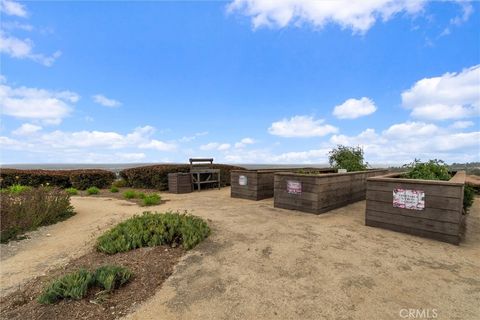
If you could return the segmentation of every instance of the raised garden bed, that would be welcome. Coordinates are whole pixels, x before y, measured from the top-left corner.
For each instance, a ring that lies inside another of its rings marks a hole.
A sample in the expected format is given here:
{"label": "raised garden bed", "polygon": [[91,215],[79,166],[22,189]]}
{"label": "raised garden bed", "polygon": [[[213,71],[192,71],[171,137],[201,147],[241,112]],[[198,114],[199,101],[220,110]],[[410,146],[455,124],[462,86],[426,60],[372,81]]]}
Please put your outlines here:
{"label": "raised garden bed", "polygon": [[174,193],[179,194],[184,193],[188,193],[192,192],[192,178],[191,173],[169,173],[168,176],[168,188],[170,193]]}
{"label": "raised garden bed", "polygon": [[458,171],[449,181],[429,180],[422,180],[402,178],[402,173],[397,173],[376,177],[368,178],[367,185],[366,218],[365,222],[367,226],[373,226],[434,239],[458,245],[461,241],[465,226],[465,217],[463,213],[463,200],[465,180],[465,171]]}
{"label": "raised garden bed", "polygon": [[258,201],[263,199],[272,198],[274,195],[274,174],[280,172],[287,172],[303,170],[314,170],[318,172],[332,172],[335,170],[330,168],[322,169],[318,169],[306,168],[302,169],[298,168],[283,168],[279,169],[270,169],[248,170],[235,170],[231,171],[231,197]]}
{"label": "raised garden bed", "polygon": [[307,174],[293,173],[283,172],[275,173],[274,192],[274,206],[278,208],[290,209],[317,214],[323,213],[342,206],[365,199],[366,193],[366,184],[367,178],[388,173],[388,170],[366,170],[364,171],[342,173],[329,173]]}

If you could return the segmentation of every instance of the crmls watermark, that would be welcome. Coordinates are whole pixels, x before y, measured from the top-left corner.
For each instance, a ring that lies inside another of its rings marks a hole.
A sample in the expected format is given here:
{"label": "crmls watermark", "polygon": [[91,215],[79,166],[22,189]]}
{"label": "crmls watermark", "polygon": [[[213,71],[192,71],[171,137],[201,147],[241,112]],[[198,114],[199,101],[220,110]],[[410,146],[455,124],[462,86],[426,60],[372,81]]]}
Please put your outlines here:
{"label": "crmls watermark", "polygon": [[438,310],[436,309],[400,309],[399,314],[401,318],[406,319],[437,319],[438,317]]}

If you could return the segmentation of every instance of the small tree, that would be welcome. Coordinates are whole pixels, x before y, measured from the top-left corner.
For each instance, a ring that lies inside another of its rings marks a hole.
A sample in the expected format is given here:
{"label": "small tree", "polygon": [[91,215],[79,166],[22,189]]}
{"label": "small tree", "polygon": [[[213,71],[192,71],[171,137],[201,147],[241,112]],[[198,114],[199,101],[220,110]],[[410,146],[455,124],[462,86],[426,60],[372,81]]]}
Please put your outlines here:
{"label": "small tree", "polygon": [[332,168],[341,169],[345,169],[348,171],[361,171],[367,169],[368,163],[364,162],[364,153],[362,147],[351,147],[340,145],[336,146],[338,147],[329,152],[329,163]]}

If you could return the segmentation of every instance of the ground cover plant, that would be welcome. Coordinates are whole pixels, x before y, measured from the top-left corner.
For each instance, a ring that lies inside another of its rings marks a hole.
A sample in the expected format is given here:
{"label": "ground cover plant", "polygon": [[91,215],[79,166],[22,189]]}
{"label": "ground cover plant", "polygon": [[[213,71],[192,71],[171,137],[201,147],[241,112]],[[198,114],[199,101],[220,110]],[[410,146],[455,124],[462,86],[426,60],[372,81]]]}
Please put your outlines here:
{"label": "ground cover plant", "polygon": [[148,194],[150,195],[146,195],[142,200],[143,207],[144,206],[149,206],[156,205],[160,204],[161,200],[161,196],[157,194]]}
{"label": "ground cover plant", "polygon": [[130,270],[124,267],[113,265],[106,265],[100,267],[93,272],[83,269],[77,271],[63,276],[51,282],[43,291],[37,300],[43,304],[51,304],[63,299],[73,299],[78,300],[84,298],[87,294],[89,289],[95,286],[99,287],[107,292],[111,292],[129,281],[132,274]]}
{"label": "ground cover plant", "polygon": [[364,160],[364,153],[362,147],[351,147],[339,145],[329,152],[329,163],[332,168],[339,169],[345,169],[349,172],[356,171],[362,171],[367,169],[368,165]]}
{"label": "ground cover plant", "polygon": [[92,195],[99,194],[100,190],[99,188],[95,187],[89,187],[86,191],[88,195]]}
{"label": "ground cover plant", "polygon": [[[162,190],[168,190],[168,173],[186,172],[190,171],[190,165],[154,165],[152,166],[146,166],[126,169],[121,171],[120,175],[129,187]],[[226,186],[230,185],[230,174],[231,170],[240,170],[246,168],[220,164],[213,164],[210,168],[220,169],[221,186]]]}
{"label": "ground cover plant", "polygon": [[206,222],[201,218],[176,212],[157,213],[145,212],[141,215],[135,216],[119,224],[99,237],[96,246],[99,251],[109,254],[114,254],[118,252],[123,252],[146,246],[150,247],[160,245],[170,245],[174,246],[181,245],[186,249],[191,249],[207,237],[210,233],[210,229]]}
{"label": "ground cover plant", "polygon": [[26,170],[3,168],[0,171],[0,188],[5,188],[17,184],[34,187],[45,186],[55,186],[61,188],[66,188],[73,187],[80,190],[84,190],[93,185],[102,188],[106,188],[110,186],[116,177],[114,173],[110,171],[97,169],[71,170]]}
{"label": "ground cover plant", "polygon": [[123,196],[127,199],[132,199],[136,198],[137,195],[135,191],[133,190],[128,190],[123,193]]}
{"label": "ground cover plant", "polygon": [[19,185],[18,183],[7,188],[6,191],[11,193],[14,194],[18,194],[31,189],[29,186]]}
{"label": "ground cover plant", "polygon": [[114,193],[118,193],[119,191],[119,189],[117,187],[113,186],[110,188],[110,192]]}
{"label": "ground cover plant", "polygon": [[31,188],[25,189],[21,192],[11,191],[7,190],[3,191],[0,197],[0,218],[1,222],[0,227],[0,238],[2,243],[16,238],[27,231],[34,230],[40,226],[52,224],[66,219],[74,215],[74,210],[70,203],[70,196],[63,190],[57,188],[47,187],[41,187],[37,188]]}
{"label": "ground cover plant", "polygon": [[65,192],[71,196],[74,195],[78,195],[78,190],[75,188],[72,187],[70,188],[65,189]]}
{"label": "ground cover plant", "polygon": [[[416,159],[411,163],[402,166],[408,170],[403,176],[406,178],[413,179],[436,180],[447,181],[452,178],[452,174],[450,173],[448,165],[444,161],[436,159],[430,160],[426,162],[422,162],[418,159]],[[464,190],[463,207],[465,212],[468,212],[468,210],[473,204],[475,193],[473,188],[469,185],[465,185]]]}

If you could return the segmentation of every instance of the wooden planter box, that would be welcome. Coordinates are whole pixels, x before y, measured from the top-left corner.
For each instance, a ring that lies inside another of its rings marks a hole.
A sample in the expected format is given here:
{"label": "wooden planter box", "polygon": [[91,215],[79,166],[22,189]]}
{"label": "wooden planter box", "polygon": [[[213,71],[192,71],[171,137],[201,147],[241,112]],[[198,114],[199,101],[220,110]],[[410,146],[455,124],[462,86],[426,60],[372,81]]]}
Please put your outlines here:
{"label": "wooden planter box", "polygon": [[276,173],[274,185],[274,207],[280,208],[297,210],[310,213],[318,214],[323,213],[342,206],[365,199],[366,195],[366,184],[367,178],[388,173],[388,170],[367,170],[363,171],[340,173],[329,173],[314,175],[310,175],[291,173]]}
{"label": "wooden planter box", "polygon": [[[253,200],[257,201],[268,198],[272,198],[274,195],[274,174],[280,172],[287,172],[302,169],[302,168],[280,168],[278,169],[241,170],[235,170],[231,171],[231,197]],[[303,169],[330,172],[334,170],[330,168],[304,168]]]}
{"label": "wooden planter box", "polygon": [[419,180],[401,178],[401,172],[367,179],[366,219],[364,223],[368,226],[378,227],[434,239],[458,245],[462,238],[465,226],[463,211],[463,196],[465,180],[465,171],[458,171],[449,181]]}
{"label": "wooden planter box", "polygon": [[168,176],[168,182],[169,192],[179,194],[184,193],[188,193],[192,192],[192,178],[191,173],[169,173]]}

